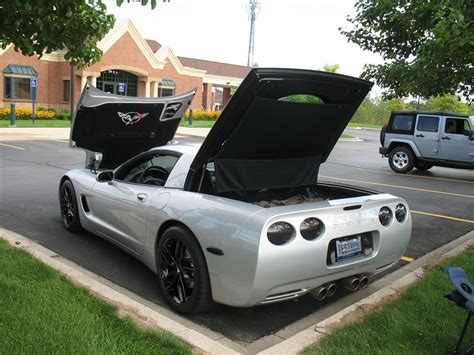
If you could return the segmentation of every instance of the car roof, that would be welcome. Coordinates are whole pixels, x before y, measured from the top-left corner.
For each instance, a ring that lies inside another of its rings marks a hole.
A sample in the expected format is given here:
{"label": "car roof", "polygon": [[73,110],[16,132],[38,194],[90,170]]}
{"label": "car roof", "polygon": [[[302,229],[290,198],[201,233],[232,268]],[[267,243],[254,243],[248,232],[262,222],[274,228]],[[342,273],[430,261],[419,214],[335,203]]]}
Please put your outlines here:
{"label": "car roof", "polygon": [[441,116],[460,117],[466,118],[469,117],[465,114],[456,113],[448,112],[436,112],[421,110],[394,110],[396,111],[392,111],[392,115],[397,114],[413,114],[418,115],[416,114],[436,115]]}

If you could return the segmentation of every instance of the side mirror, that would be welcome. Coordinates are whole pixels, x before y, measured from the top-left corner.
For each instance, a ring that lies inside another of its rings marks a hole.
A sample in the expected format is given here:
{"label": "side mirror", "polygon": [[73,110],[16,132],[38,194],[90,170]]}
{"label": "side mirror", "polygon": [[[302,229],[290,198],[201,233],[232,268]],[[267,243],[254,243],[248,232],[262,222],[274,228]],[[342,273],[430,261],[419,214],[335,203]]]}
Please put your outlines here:
{"label": "side mirror", "polygon": [[99,173],[98,173],[96,177],[96,180],[99,182],[109,182],[113,181],[114,177],[114,172],[112,171],[103,171]]}

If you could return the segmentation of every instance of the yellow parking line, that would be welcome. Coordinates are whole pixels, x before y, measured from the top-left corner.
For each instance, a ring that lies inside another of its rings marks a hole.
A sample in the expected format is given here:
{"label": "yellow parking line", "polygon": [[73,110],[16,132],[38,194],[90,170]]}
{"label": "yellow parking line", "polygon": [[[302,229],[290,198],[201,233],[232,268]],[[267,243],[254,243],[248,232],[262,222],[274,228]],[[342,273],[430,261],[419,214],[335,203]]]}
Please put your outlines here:
{"label": "yellow parking line", "polygon": [[20,150],[25,150],[25,148],[20,147],[16,146],[3,143],[0,143],[0,146],[3,146],[12,148]]}
{"label": "yellow parking line", "polygon": [[410,211],[413,213],[428,216],[446,219],[462,222],[467,223],[474,224],[474,220],[471,220],[454,217],[443,215],[436,214],[418,211],[412,210]]}
{"label": "yellow parking line", "polygon": [[365,184],[383,186],[410,190],[440,194],[454,196],[469,198],[474,198],[474,195],[461,194],[441,191],[426,189],[417,188],[405,186],[396,185],[388,184],[381,183],[350,179],[334,177],[320,175],[320,177],[328,179],[332,179],[337,180],[353,182]]}
{"label": "yellow parking line", "polygon": [[415,259],[410,257],[404,256],[403,256],[399,259],[406,262],[410,262],[410,263],[415,261]]}

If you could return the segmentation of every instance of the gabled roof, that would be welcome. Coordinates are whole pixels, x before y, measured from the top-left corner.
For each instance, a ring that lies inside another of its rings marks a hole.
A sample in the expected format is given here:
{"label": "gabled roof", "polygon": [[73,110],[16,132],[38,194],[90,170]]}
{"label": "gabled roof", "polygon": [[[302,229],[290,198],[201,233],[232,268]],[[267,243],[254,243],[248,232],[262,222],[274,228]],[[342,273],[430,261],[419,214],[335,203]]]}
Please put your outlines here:
{"label": "gabled roof", "polygon": [[252,68],[245,66],[238,65],[218,62],[206,60],[191,58],[183,57],[178,56],[179,61],[186,67],[196,68],[197,69],[204,70],[208,73],[205,74],[213,75],[229,77],[244,78]]}
{"label": "gabled roof", "polygon": [[161,44],[155,40],[149,39],[145,39],[145,40],[153,52],[154,53],[155,53],[161,48]]}

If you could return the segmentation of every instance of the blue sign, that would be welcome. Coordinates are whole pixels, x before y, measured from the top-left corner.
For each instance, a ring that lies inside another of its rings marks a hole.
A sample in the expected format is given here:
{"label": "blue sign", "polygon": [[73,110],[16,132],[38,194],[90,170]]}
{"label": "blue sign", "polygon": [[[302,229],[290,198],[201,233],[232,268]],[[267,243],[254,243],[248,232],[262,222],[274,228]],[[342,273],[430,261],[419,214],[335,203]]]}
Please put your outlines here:
{"label": "blue sign", "polygon": [[32,76],[30,79],[30,87],[32,88],[36,88],[37,86],[37,78],[36,76]]}
{"label": "blue sign", "polygon": [[119,83],[118,86],[118,92],[120,93],[124,93],[125,91],[125,83]]}

